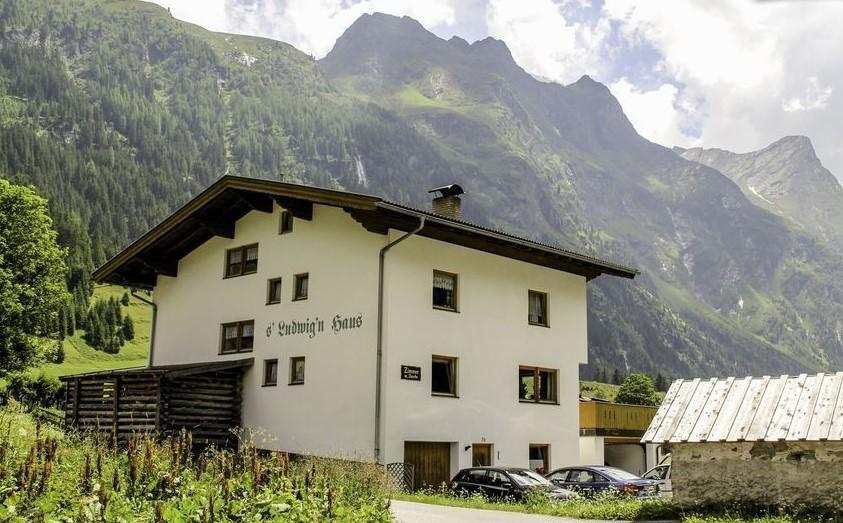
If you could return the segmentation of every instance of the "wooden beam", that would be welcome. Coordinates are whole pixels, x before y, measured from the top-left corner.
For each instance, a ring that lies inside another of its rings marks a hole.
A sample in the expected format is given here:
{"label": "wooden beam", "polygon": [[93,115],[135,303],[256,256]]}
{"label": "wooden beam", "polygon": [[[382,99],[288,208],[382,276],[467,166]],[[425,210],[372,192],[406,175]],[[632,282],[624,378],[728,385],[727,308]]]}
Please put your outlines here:
{"label": "wooden beam", "polygon": [[272,196],[278,204],[280,206],[291,213],[295,218],[307,220],[312,220],[313,210],[313,204],[311,201],[288,197],[280,195]]}
{"label": "wooden beam", "polygon": [[254,210],[266,213],[271,213],[273,209],[273,203],[271,198],[265,194],[248,191],[237,190],[236,194],[241,200]]}
{"label": "wooden beam", "polygon": [[235,235],[235,220],[223,220],[212,218],[205,216],[193,216],[192,221],[202,228],[214,235],[230,239],[234,239]]}
{"label": "wooden beam", "polygon": [[178,270],[178,259],[170,259],[147,254],[136,258],[143,265],[159,274],[167,276],[176,277]]}

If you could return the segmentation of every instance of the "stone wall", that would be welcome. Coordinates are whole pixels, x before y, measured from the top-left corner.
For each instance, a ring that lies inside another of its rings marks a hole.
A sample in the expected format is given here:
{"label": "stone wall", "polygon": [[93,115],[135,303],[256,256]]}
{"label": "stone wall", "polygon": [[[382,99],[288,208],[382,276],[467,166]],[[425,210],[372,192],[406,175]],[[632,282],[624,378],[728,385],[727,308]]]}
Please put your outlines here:
{"label": "stone wall", "polygon": [[675,501],[682,505],[719,505],[736,503],[751,505],[780,505],[843,513],[843,442],[760,442],[710,443],[681,443],[672,445],[672,478]]}

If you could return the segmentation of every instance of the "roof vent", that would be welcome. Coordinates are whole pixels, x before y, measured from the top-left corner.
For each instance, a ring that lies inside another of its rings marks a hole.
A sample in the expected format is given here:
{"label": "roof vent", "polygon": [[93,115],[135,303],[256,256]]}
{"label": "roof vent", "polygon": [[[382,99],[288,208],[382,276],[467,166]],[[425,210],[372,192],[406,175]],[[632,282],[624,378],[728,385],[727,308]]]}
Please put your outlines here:
{"label": "roof vent", "polygon": [[452,184],[428,190],[429,193],[439,193],[432,199],[432,211],[436,214],[456,220],[462,220],[461,200],[459,196],[465,193],[460,185],[456,184]]}

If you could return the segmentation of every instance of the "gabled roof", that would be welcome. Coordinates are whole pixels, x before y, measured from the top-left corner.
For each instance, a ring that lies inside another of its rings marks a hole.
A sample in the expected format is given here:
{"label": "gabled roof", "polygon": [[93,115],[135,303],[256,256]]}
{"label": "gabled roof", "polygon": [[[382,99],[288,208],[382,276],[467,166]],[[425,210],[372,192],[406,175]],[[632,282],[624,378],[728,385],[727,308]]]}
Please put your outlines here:
{"label": "gabled roof", "polygon": [[369,231],[385,235],[389,229],[409,231],[417,227],[423,215],[427,223],[419,235],[583,276],[590,280],[604,273],[632,279],[639,272],[630,268],[462,221],[386,201],[378,197],[280,182],[226,175],[222,177],[209,187],[96,270],[93,276],[95,281],[112,283],[148,289],[154,287],[157,275],[176,276],[180,259],[214,236],[234,238],[234,223],[250,211],[272,212],[274,201],[300,219],[311,220],[313,204],[341,207]]}
{"label": "gabled roof", "polygon": [[773,441],[843,441],[843,371],[835,374],[824,374],[774,377],[678,380],[672,384],[651,424],[641,441],[647,443]]}

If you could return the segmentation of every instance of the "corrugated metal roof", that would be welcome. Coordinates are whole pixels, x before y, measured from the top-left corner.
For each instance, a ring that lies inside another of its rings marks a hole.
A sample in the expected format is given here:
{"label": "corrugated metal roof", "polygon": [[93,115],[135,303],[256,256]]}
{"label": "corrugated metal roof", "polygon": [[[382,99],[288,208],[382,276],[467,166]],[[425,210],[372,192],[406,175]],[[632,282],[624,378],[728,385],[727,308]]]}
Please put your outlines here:
{"label": "corrugated metal roof", "polygon": [[826,374],[772,377],[678,380],[672,384],[643,438],[642,443],[773,441],[843,441],[843,371],[835,374]]}

